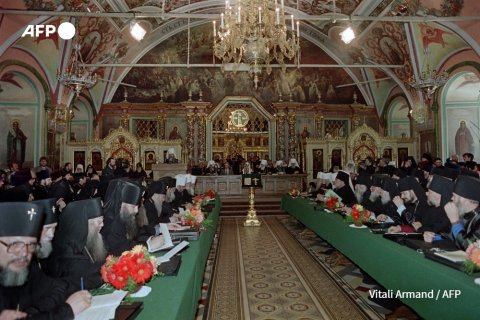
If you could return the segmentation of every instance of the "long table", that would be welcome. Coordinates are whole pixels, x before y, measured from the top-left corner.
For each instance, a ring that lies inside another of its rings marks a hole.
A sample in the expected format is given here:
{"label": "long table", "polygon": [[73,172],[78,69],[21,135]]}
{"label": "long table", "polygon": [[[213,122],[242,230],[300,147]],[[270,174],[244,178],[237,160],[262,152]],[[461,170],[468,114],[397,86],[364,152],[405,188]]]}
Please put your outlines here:
{"label": "long table", "polygon": [[198,241],[189,241],[189,246],[181,253],[182,261],[177,277],[159,277],[147,284],[153,289],[147,297],[132,299],[135,301],[144,301],[144,308],[136,319],[162,319],[169,320],[174,319],[185,320],[194,319],[201,294],[201,290],[205,266],[216,229],[222,204],[218,195],[215,199],[215,206],[208,218],[213,220],[213,226],[207,228],[207,232],[201,232]]}
{"label": "long table", "polygon": [[[336,248],[388,290],[393,290],[393,294],[408,292],[434,292],[434,298],[400,298],[401,301],[412,308],[422,317],[428,319],[478,319],[480,314],[480,286],[474,283],[474,278],[459,271],[427,259],[421,254],[409,248],[383,238],[382,235],[371,233],[368,228],[364,229],[351,228],[339,214],[313,210],[314,205],[307,199],[295,199],[285,194],[282,199],[281,208],[286,211]],[[455,291],[448,290],[459,290],[460,296],[454,297]],[[448,298],[446,294],[453,294]]]}
{"label": "long table", "polygon": [[[217,176],[198,176],[196,182],[196,187],[195,192],[200,195],[210,189],[216,190],[220,196],[228,196],[228,198],[248,198],[249,192],[248,188],[242,188],[241,175],[221,175]],[[262,175],[262,188],[257,189],[255,192],[255,197],[275,197],[277,198],[284,194],[293,187],[302,188],[303,182],[307,177],[307,174],[276,174],[272,175]]]}

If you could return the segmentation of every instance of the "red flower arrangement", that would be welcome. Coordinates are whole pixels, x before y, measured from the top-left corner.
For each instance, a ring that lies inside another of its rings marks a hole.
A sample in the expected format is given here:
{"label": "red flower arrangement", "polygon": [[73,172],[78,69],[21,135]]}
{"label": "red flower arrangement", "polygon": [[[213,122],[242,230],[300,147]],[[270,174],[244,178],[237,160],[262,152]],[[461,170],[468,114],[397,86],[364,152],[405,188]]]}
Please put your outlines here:
{"label": "red flower arrangement", "polygon": [[157,263],[155,257],[149,254],[147,248],[141,245],[137,245],[130,251],[126,251],[119,257],[114,257],[112,254],[107,257],[106,262],[101,269],[101,274],[104,281],[110,284],[117,289],[122,289],[132,294],[136,289],[138,284],[143,284],[147,282],[158,274],[157,267]]}
{"label": "red flower arrangement", "polygon": [[210,189],[205,193],[205,197],[207,197],[207,199],[211,199],[215,197],[216,196],[216,192],[214,190]]}
{"label": "red flower arrangement", "polygon": [[300,196],[301,192],[300,192],[299,188],[295,188],[295,187],[289,190],[289,195],[290,195],[295,198],[299,196]]}
{"label": "red flower arrangement", "polygon": [[192,202],[194,206],[198,206],[202,207],[206,205],[207,199],[203,196],[202,195],[198,195],[198,196],[193,197]]}
{"label": "red flower arrangement", "polygon": [[351,214],[345,217],[345,220],[348,222],[358,224],[362,224],[370,220],[370,215],[371,215],[370,211],[366,209],[362,206],[360,204],[356,204],[352,207]]}
{"label": "red flower arrangement", "polygon": [[336,209],[340,207],[340,205],[337,197],[331,196],[326,196],[324,199],[324,203],[325,203],[329,210]]}

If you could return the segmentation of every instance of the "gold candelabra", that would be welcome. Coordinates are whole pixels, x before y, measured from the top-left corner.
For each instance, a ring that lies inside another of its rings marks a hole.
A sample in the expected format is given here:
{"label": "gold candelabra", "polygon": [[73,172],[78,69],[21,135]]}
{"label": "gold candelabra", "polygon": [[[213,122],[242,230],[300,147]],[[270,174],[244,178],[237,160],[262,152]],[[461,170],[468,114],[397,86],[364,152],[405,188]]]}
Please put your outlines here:
{"label": "gold candelabra", "polygon": [[[238,0],[234,8],[230,7],[230,0],[226,0],[225,13],[221,14],[220,25],[217,32],[215,20],[213,24],[213,32],[214,40],[213,47],[215,56],[222,60],[222,68],[224,72],[226,64],[233,62],[232,72],[236,72],[242,62],[250,66],[249,72],[255,84],[255,89],[258,88],[259,77],[262,71],[262,66],[266,64],[266,70],[269,75],[272,69],[270,64],[274,59],[282,68],[282,72],[286,72],[285,58],[294,60],[298,64],[300,59],[299,22],[296,22],[297,30],[295,35],[295,24],[293,15],[288,19],[285,15],[284,0],[279,5],[276,0],[274,2],[262,0]],[[287,30],[287,20],[291,20],[291,30]]]}

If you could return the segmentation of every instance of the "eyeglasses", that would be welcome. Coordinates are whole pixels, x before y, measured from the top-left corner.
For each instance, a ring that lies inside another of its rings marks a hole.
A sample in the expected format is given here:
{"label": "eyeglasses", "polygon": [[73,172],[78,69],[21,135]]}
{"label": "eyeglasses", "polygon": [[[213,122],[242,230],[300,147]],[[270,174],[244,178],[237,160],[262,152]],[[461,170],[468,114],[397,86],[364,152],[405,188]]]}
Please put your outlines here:
{"label": "eyeglasses", "polygon": [[18,253],[24,250],[25,246],[27,246],[27,249],[28,253],[34,253],[35,250],[37,245],[37,242],[26,243],[24,242],[15,242],[8,244],[0,240],[0,244],[1,243],[7,247],[7,252],[10,253]]}

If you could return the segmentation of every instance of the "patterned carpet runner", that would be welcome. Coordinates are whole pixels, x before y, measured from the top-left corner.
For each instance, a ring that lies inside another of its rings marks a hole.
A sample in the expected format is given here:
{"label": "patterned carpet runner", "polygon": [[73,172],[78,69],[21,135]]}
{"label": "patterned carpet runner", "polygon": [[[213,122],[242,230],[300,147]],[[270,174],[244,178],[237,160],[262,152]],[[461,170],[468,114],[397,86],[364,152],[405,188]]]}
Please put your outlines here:
{"label": "patterned carpet runner", "polygon": [[277,217],[261,217],[262,227],[243,227],[244,218],[223,218],[219,221],[221,229],[215,263],[203,319],[313,319],[380,319],[380,315],[366,304],[360,307],[356,299],[363,300],[348,293],[339,285],[338,280],[331,276],[298,241]]}

